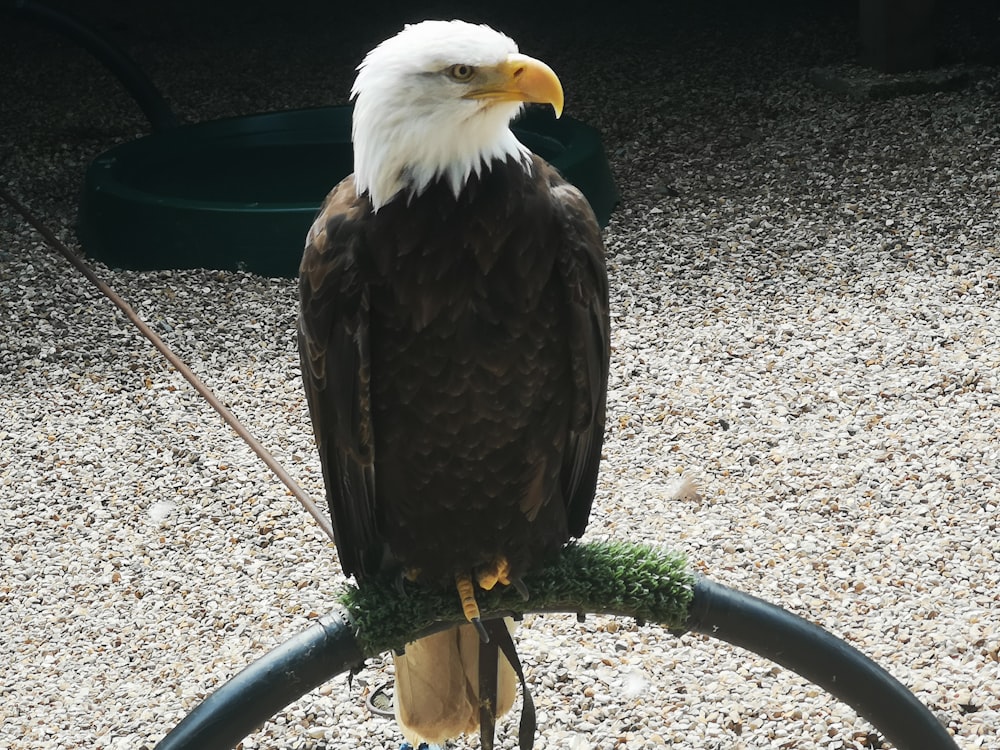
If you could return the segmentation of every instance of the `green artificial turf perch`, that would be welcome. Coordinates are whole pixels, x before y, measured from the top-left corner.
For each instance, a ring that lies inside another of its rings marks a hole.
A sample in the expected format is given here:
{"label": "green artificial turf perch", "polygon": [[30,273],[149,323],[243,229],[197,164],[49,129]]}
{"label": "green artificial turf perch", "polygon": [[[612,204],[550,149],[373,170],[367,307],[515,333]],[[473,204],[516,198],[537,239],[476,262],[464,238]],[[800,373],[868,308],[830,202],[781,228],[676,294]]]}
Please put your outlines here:
{"label": "green artificial turf perch", "polygon": [[[821,628],[774,605],[701,577],[696,580],[681,555],[651,546],[620,543],[570,544],[558,559],[524,579],[531,592],[531,601],[523,602],[515,591],[482,595],[481,607],[485,615],[548,611],[607,613],[638,618],[674,631],[702,634],[770,659],[830,692],[866,718],[899,750],[959,750],[947,728],[909,690],[865,655]],[[456,594],[410,587],[402,594],[392,582],[366,581],[363,591],[353,587],[340,595],[337,607],[304,631],[250,665],[201,703],[156,746],[158,750],[221,750],[235,746],[266,719],[336,675],[360,668],[365,660],[401,646],[443,623],[465,622]]]}
{"label": "green artificial turf perch", "polygon": [[[684,629],[694,589],[694,576],[682,555],[652,546],[619,542],[571,544],[550,564],[523,577],[531,598],[526,602],[512,589],[478,592],[477,598],[484,617],[545,611],[607,613],[630,616],[676,630]],[[410,585],[402,592],[393,581],[367,580],[362,588],[351,588],[338,599],[355,625],[357,641],[367,658],[392,649],[398,649],[441,622],[464,623],[466,619],[454,590],[438,591]]]}

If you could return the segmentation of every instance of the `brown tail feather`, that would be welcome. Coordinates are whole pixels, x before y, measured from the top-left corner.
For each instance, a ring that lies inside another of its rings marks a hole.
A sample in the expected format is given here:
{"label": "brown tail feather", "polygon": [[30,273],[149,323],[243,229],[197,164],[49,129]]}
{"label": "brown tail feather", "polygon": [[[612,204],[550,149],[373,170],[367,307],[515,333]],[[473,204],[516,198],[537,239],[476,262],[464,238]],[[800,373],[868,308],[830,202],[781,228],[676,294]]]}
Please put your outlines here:
{"label": "brown tail feather", "polygon": [[[407,644],[404,655],[394,656],[395,672],[394,704],[397,721],[406,740],[416,747],[421,742],[440,744],[463,733],[469,734],[478,730],[480,714],[478,694],[480,637],[474,626],[466,624]],[[506,658],[498,654],[499,688],[497,698],[497,717],[509,712],[515,698],[517,678]],[[513,628],[513,622],[507,619],[508,630]]]}

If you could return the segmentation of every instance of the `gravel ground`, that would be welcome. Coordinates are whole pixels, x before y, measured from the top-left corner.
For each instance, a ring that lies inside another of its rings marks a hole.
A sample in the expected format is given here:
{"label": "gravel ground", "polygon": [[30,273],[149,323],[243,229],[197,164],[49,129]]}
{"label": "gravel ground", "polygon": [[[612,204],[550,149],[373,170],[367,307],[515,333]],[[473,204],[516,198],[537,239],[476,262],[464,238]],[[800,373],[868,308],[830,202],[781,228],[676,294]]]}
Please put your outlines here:
{"label": "gravel ground", "polygon": [[[853,32],[842,17],[799,18],[794,26],[710,17],[562,18],[540,8],[502,26],[563,75],[570,113],[600,127],[624,199],[606,232],[615,323],[606,458],[588,538],[622,537],[686,550],[698,571],[803,614],[863,650],[907,684],[953,730],[962,749],[996,748],[1000,714],[1000,306],[1000,72],[985,67],[965,90],[875,102],[842,100],[807,83],[810,68],[854,60]],[[333,545],[269,473],[122,317],[5,207],[0,217],[0,366],[5,420],[0,425],[0,676],[0,746],[18,748],[149,748],[215,687],[326,610],[342,579]],[[785,669],[723,644],[614,619],[528,618],[519,641],[540,714],[536,748],[888,748],[854,712]],[[450,6],[344,21],[318,3],[181,5],[141,10],[100,2],[131,50],[187,121],[342,101],[360,54],[407,19],[460,13]],[[101,275],[139,310],[316,498],[323,491],[297,371],[294,281],[212,271],[126,272],[95,265]],[[0,180],[71,244],[82,169],[97,154],[148,129],[133,104],[87,56],[35,28],[0,27],[0,99],[4,104]],[[375,662],[349,686],[340,678],[288,708],[242,744],[244,748],[397,747],[394,724],[368,714],[363,698],[392,668]],[[697,480],[698,493],[680,491],[681,477]],[[502,746],[516,743],[508,720]]]}

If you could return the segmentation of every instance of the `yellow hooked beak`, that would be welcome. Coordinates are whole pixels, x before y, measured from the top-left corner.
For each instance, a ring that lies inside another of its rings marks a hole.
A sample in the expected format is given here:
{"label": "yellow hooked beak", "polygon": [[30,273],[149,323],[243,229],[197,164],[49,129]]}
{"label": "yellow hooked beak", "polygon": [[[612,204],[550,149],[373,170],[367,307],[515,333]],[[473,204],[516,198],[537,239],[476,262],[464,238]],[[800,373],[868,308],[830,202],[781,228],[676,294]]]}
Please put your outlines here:
{"label": "yellow hooked beak", "polygon": [[478,68],[478,78],[473,84],[473,88],[469,93],[465,94],[465,98],[489,101],[517,101],[533,103],[551,104],[557,118],[562,114],[564,100],[562,86],[554,71],[545,63],[531,57],[519,54],[510,54],[505,61],[494,67]]}

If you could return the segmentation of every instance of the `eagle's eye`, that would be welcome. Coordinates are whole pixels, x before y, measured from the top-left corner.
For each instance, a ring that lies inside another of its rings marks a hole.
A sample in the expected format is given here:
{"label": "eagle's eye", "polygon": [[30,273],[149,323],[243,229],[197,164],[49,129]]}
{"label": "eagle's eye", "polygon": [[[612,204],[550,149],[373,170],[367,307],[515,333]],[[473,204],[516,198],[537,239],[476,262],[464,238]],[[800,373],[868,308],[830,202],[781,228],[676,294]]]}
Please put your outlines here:
{"label": "eagle's eye", "polygon": [[476,74],[476,67],[465,64],[455,64],[446,69],[446,74],[453,80],[457,82],[467,82]]}

